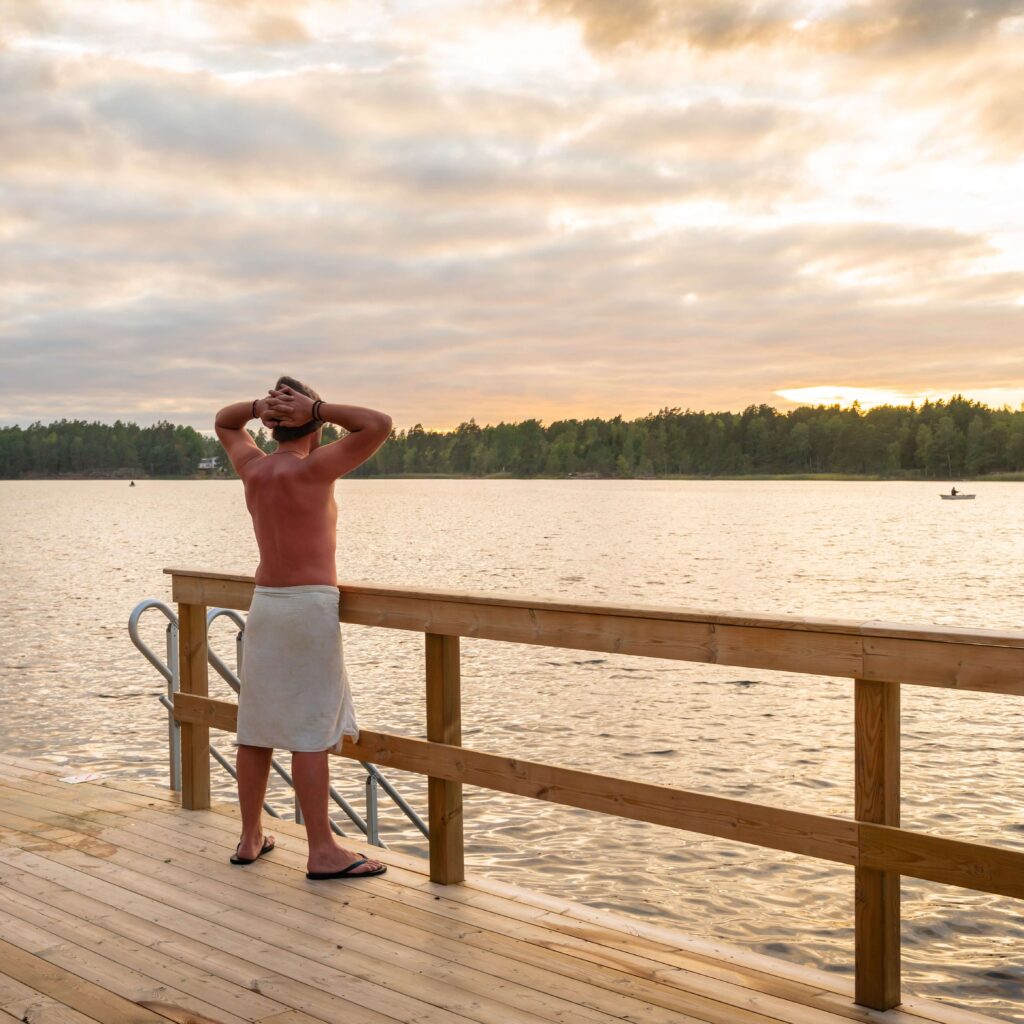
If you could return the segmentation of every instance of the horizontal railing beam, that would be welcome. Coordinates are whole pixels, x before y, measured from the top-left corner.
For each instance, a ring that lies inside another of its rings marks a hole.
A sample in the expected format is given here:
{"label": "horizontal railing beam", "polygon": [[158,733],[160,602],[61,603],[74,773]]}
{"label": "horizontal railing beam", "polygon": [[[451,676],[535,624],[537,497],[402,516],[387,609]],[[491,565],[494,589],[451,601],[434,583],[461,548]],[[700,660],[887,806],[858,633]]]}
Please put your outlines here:
{"label": "horizontal railing beam", "polygon": [[858,822],[859,861],[861,866],[974,890],[1024,899],[1024,852],[952,839],[900,828]]}
{"label": "horizontal railing beam", "polygon": [[[549,597],[542,598],[530,595],[465,592],[439,589],[386,586],[363,582],[348,582],[339,587],[343,593],[390,597],[403,597],[420,600],[441,600],[497,607],[540,607],[551,610],[599,612],[622,617],[653,618],[761,628],[776,627],[788,630],[849,634],[994,646],[1024,648],[1024,631],[910,625],[872,620],[867,621],[817,618],[801,616],[773,616],[730,613],[637,604],[621,605],[610,602],[581,602]],[[253,576],[168,568],[163,573],[182,580],[203,581],[223,585],[228,593],[244,594],[246,602],[251,595],[254,584]],[[230,589],[233,583],[241,586],[237,592]]]}
{"label": "horizontal railing beam", "polygon": [[[398,735],[362,730],[358,744],[345,739],[342,756],[375,764],[504,792],[822,859],[1018,898],[1024,898],[1024,852],[960,841],[919,832],[836,817],[787,810],[472,750]],[[178,722],[192,722],[233,733],[237,725],[237,704],[180,693],[175,695],[174,714]]]}
{"label": "horizontal railing beam", "polygon": [[[1024,696],[1024,638],[1015,633],[884,626],[875,623],[719,615],[672,609],[630,608],[525,598],[497,598],[440,591],[417,591],[345,583],[339,589],[339,620],[344,623],[578,650],[642,656],[701,663]],[[254,588],[252,578],[170,570],[175,601],[247,610]]]}
{"label": "horizontal railing beam", "polygon": [[[856,862],[856,823],[850,820],[781,809],[669,787],[603,775],[392,734],[361,730],[358,744],[345,739],[341,756],[451,781],[661,825],[851,865]],[[175,699],[175,718],[180,722],[195,722],[230,732],[235,730],[237,705],[204,697]]]}

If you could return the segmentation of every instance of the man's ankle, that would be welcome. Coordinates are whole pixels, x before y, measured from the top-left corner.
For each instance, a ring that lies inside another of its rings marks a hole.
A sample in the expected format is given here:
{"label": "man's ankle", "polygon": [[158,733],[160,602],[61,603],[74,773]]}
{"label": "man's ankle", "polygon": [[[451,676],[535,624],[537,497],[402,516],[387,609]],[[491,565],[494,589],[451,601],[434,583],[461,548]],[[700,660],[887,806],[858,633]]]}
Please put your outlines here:
{"label": "man's ankle", "polygon": [[307,844],[310,856],[331,852],[335,849],[337,845],[334,839],[333,833],[329,833],[327,837],[317,840],[307,837]]}

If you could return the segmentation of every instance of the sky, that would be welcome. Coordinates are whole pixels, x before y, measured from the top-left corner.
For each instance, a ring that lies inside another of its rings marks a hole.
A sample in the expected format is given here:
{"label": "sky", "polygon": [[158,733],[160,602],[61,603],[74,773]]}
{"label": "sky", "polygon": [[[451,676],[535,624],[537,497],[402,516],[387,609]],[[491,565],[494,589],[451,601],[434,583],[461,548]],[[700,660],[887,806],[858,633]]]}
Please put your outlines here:
{"label": "sky", "polygon": [[0,0],[0,425],[66,418],[180,422],[207,429],[220,405],[261,395],[282,372],[304,379],[329,400],[386,410],[398,428],[592,416],[639,416],[666,407],[719,410],[860,398],[864,406],[962,393],[997,406],[1024,402],[1024,0],[398,0],[311,2],[272,0]]}

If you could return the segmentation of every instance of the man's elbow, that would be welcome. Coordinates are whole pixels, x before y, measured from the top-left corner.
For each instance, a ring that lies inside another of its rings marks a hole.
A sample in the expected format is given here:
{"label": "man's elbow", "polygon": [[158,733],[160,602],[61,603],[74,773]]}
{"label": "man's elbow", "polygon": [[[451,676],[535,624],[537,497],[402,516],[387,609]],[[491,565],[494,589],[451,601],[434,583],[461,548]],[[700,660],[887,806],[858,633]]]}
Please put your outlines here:
{"label": "man's elbow", "polygon": [[216,431],[237,431],[243,429],[248,419],[244,416],[240,416],[235,406],[228,406],[221,409],[216,415],[214,425]]}
{"label": "man's elbow", "polygon": [[383,413],[379,413],[377,427],[378,431],[386,437],[390,435],[393,425],[392,418],[388,415]]}

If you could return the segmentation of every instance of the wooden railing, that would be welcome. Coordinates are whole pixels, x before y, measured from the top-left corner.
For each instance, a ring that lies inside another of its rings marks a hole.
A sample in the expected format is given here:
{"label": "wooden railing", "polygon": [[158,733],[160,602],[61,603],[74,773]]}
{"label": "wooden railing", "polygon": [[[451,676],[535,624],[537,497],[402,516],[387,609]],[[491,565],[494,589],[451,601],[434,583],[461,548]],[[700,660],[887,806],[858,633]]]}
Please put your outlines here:
{"label": "wooden railing", "polygon": [[[425,635],[426,740],[363,730],[357,744],[346,740],[341,755],[428,776],[431,879],[446,884],[463,881],[462,783],[851,865],[855,870],[855,1000],[865,1006],[885,1010],[900,1002],[900,875],[1024,899],[1024,853],[900,828],[900,684],[908,684],[1024,696],[1024,633],[907,627],[884,623],[724,615],[654,607],[607,605],[354,584],[340,586],[340,622],[421,632]],[[459,640],[462,636],[546,646],[784,671],[854,679],[855,803],[854,819],[800,812],[468,749],[461,746]],[[209,728],[236,731],[236,705],[208,698],[205,611],[208,606],[248,609],[255,585],[249,577],[168,569],[180,620],[180,692],[175,699],[175,716],[181,726],[183,807],[195,809],[209,807]]]}

